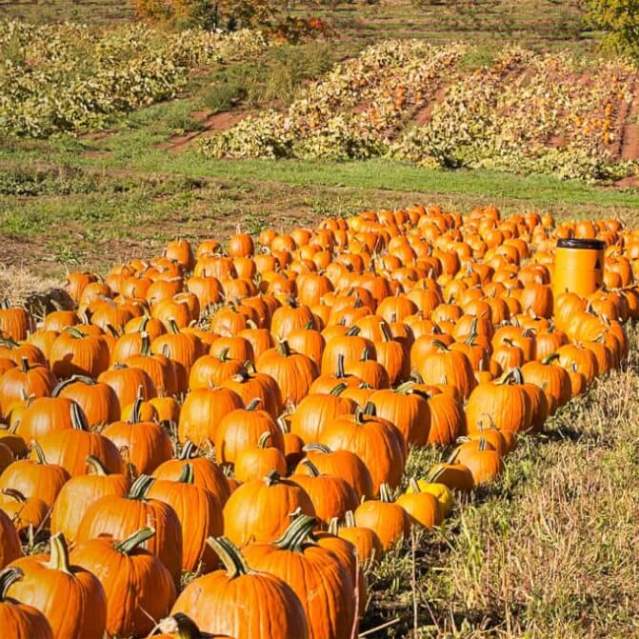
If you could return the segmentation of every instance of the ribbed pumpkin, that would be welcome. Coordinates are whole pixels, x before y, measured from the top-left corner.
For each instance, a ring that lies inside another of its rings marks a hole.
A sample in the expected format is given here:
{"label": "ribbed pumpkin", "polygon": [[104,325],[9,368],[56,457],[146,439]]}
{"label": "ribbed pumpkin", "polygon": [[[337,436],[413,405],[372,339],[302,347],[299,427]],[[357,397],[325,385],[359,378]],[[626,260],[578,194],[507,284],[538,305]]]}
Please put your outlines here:
{"label": "ribbed pumpkin", "polygon": [[145,548],[160,558],[171,574],[175,582],[179,583],[182,561],[182,535],[181,526],[176,514],[172,507],[160,501],[145,498],[146,492],[153,479],[143,474],[134,483],[126,497],[111,495],[102,497],[89,506],[81,521],[76,538],[78,544],[106,535],[118,540],[125,539],[152,521],[156,534],[145,542]]}
{"label": "ribbed pumpkin", "polygon": [[264,433],[269,432],[271,439],[271,445],[283,452],[284,448],[283,434],[280,428],[268,412],[260,409],[262,403],[260,399],[256,399],[247,405],[246,409],[242,408],[231,411],[222,418],[218,425],[214,442],[217,460],[222,464],[234,464],[238,456],[247,449],[256,447]]}
{"label": "ribbed pumpkin", "polygon": [[428,529],[438,525],[443,520],[443,516],[439,502],[435,496],[429,492],[422,492],[414,479],[411,479],[409,483],[411,491],[401,494],[395,502],[405,510],[412,524],[420,526]]}
{"label": "ribbed pumpkin", "polygon": [[316,515],[320,522],[326,525],[334,518],[342,518],[347,511],[355,509],[359,502],[359,496],[353,487],[341,476],[321,473],[312,461],[304,458],[299,464],[307,470],[306,474],[294,474],[289,479],[301,486],[308,494],[314,507]]}
{"label": "ribbed pumpkin", "polygon": [[24,577],[21,570],[17,568],[9,568],[0,572],[0,627],[5,637],[12,639],[53,639],[51,627],[47,619],[39,610],[32,606],[8,597],[7,592],[11,585]]}
{"label": "ribbed pumpkin", "polygon": [[38,398],[50,395],[57,381],[53,372],[43,365],[31,365],[26,358],[23,358],[18,366],[11,368],[0,375],[0,412],[5,418],[9,415],[14,404],[23,402],[24,398],[31,397]]}
{"label": "ribbed pumpkin", "polygon": [[120,418],[120,408],[117,396],[110,386],[102,382],[96,382],[91,378],[84,376],[73,376],[57,385],[52,393],[53,397],[59,396],[70,399],[79,405],[83,412],[90,427],[96,427],[116,421]]}
{"label": "ribbed pumpkin", "polygon": [[[90,456],[96,458],[111,473],[118,473],[122,471],[122,459],[117,447],[111,440],[97,432],[90,431],[86,418],[79,405],[73,401],[71,408],[71,417],[72,429],[54,432],[41,436],[37,441],[48,462],[62,467],[73,477],[84,474],[86,470],[86,459]],[[38,453],[32,451],[32,458],[36,458]]]}
{"label": "ribbed pumpkin", "polygon": [[12,521],[4,511],[0,510],[0,570],[23,555],[18,533]]}
{"label": "ribbed pumpkin", "polygon": [[363,502],[354,512],[355,523],[359,527],[371,528],[378,536],[385,551],[390,550],[408,536],[410,522],[406,511],[399,505],[392,501],[389,486],[383,483],[380,487],[380,500],[372,500]]}
{"label": "ribbed pumpkin", "polygon": [[54,535],[59,532],[63,533],[66,539],[71,542],[75,541],[82,518],[90,506],[101,498],[107,496],[125,497],[128,492],[131,483],[129,477],[123,474],[109,474],[97,458],[93,457],[88,457],[85,462],[88,473],[74,477],[65,483],[58,494],[51,515],[51,531]]}
{"label": "ribbed pumpkin", "polygon": [[178,598],[172,610],[172,614],[182,613],[191,617],[203,632],[226,634],[237,639],[254,639],[259,636],[271,639],[308,639],[308,628],[302,604],[291,588],[282,580],[275,576],[251,570],[239,550],[227,538],[210,539],[225,568],[196,579],[186,586]]}
{"label": "ribbed pumpkin", "polygon": [[255,479],[259,479],[274,471],[284,477],[287,473],[287,461],[285,456],[281,449],[271,446],[272,435],[269,431],[265,431],[260,437],[256,446],[243,449],[236,457],[234,468],[234,475],[236,480],[243,483]]}
{"label": "ribbed pumpkin", "polygon": [[354,545],[360,565],[367,566],[375,565],[381,559],[383,552],[382,542],[376,532],[370,528],[356,525],[353,512],[349,510],[345,515],[343,525],[333,521],[329,530],[336,533],[339,537],[348,541]]}
{"label": "ribbed pumpkin", "polygon": [[316,524],[313,517],[302,515],[293,521],[281,537],[272,544],[251,544],[244,551],[245,558],[251,567],[263,572],[277,576],[290,585],[298,597],[305,611],[310,639],[350,639],[356,628],[356,609],[353,594],[355,585],[348,567],[337,554],[318,544],[312,535]]}
{"label": "ribbed pumpkin", "polygon": [[60,379],[65,379],[74,375],[85,375],[92,378],[96,378],[109,367],[110,355],[106,341],[100,335],[86,335],[75,327],[69,327],[59,335],[53,343],[50,350],[49,359],[53,373]]}
{"label": "ribbed pumpkin", "polygon": [[282,400],[285,404],[297,405],[307,394],[313,381],[319,374],[316,365],[308,356],[292,352],[287,341],[282,341],[274,348],[266,351],[256,360],[256,368],[258,372],[268,375],[274,379],[279,387]]}
{"label": "ribbed pumpkin", "polygon": [[176,598],[176,590],[169,571],[157,557],[141,547],[147,540],[152,538],[155,532],[152,528],[143,528],[122,541],[109,538],[100,538],[88,540],[75,547],[70,556],[72,562],[95,575],[104,588],[107,606],[106,630],[110,636],[146,636],[154,627],[153,617],[158,619],[168,614]]}
{"label": "ribbed pumpkin", "polygon": [[203,456],[196,456],[197,448],[192,442],[186,442],[177,458],[166,461],[155,469],[153,476],[158,479],[177,481],[182,474],[186,465],[190,465],[193,475],[193,483],[215,495],[223,506],[226,502],[230,494],[228,482],[223,471],[213,460]]}
{"label": "ribbed pumpkin", "polygon": [[462,444],[457,448],[453,455],[452,460],[467,467],[471,473],[476,486],[483,484],[492,482],[500,476],[504,467],[502,457],[484,437],[478,440],[470,441]]}
{"label": "ribbed pumpkin", "polygon": [[449,384],[459,389],[463,397],[468,398],[476,384],[474,374],[468,357],[462,352],[450,350],[447,346],[440,342],[435,345],[436,350],[428,355],[418,364],[417,369],[425,384]]}
{"label": "ribbed pumpkin", "polygon": [[167,432],[161,425],[151,422],[140,421],[140,416],[139,412],[142,404],[142,399],[140,398],[136,401],[131,420],[112,423],[102,431],[103,436],[115,444],[125,462],[132,464],[137,474],[145,474],[153,472],[160,464],[173,456],[173,452],[171,440]]}
{"label": "ribbed pumpkin", "polygon": [[28,498],[18,491],[11,489],[4,489],[0,494],[0,509],[9,516],[19,534],[27,532],[30,526],[35,532],[42,527],[47,521],[50,509],[44,501],[38,497],[32,497]]}
{"label": "ribbed pumpkin", "polygon": [[221,535],[223,530],[222,505],[216,496],[205,489],[195,485],[192,465],[187,463],[177,481],[155,480],[145,489],[144,497],[161,501],[172,507],[176,514],[182,529],[182,570],[193,571],[209,572],[217,565],[217,559],[210,546],[206,544],[206,537]]}
{"label": "ribbed pumpkin", "polygon": [[22,558],[13,562],[10,567],[19,569],[22,573],[22,579],[13,582],[5,591],[5,596],[12,598],[38,609],[46,618],[56,639],[76,639],[80,636],[87,639],[102,639],[106,626],[106,612],[107,608],[105,592],[99,581],[91,572],[70,564],[66,542],[63,535],[59,534],[50,538],[50,559],[35,556]]}
{"label": "ribbed pumpkin", "polygon": [[271,542],[277,539],[286,529],[290,521],[291,514],[299,510],[305,514],[315,516],[315,512],[311,499],[304,489],[294,482],[281,478],[274,472],[264,478],[247,482],[234,491],[224,507],[224,533],[233,543],[242,546],[250,542]]}
{"label": "ribbed pumpkin", "polygon": [[368,403],[364,409],[357,409],[354,415],[342,416],[335,419],[325,427],[319,442],[333,450],[344,449],[352,452],[359,456],[369,469],[373,483],[373,493],[376,495],[382,483],[387,483],[392,487],[399,485],[405,464],[405,450],[402,436],[398,429],[388,421],[374,416],[374,406]]}

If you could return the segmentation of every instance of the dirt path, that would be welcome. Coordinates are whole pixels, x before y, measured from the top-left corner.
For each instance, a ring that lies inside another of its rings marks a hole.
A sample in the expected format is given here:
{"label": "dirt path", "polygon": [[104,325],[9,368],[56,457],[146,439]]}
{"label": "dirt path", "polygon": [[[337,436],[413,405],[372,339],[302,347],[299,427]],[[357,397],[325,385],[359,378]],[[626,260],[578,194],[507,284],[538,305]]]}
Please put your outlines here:
{"label": "dirt path", "polygon": [[224,112],[212,114],[205,112],[198,112],[191,114],[195,119],[201,122],[203,129],[187,133],[183,135],[171,137],[167,143],[164,143],[159,147],[167,150],[172,153],[178,153],[183,151],[195,140],[213,133],[228,130],[248,116],[248,112],[239,111],[235,112]]}
{"label": "dirt path", "polygon": [[632,102],[627,110],[622,131],[621,146],[621,150],[620,154],[622,160],[635,160],[639,159],[639,95],[637,94],[638,84],[636,80],[633,87],[633,98]]}

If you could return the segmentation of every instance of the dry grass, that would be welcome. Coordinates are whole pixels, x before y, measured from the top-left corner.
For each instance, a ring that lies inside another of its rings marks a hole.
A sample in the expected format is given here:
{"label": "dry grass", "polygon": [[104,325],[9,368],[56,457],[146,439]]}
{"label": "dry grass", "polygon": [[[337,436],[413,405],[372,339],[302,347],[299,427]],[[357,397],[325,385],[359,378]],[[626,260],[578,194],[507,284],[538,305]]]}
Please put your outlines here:
{"label": "dry grass", "polygon": [[12,304],[24,304],[28,298],[34,294],[41,293],[60,285],[60,279],[46,278],[34,275],[28,268],[21,266],[8,266],[0,263],[0,300],[6,299]]}
{"label": "dry grass", "polygon": [[[475,638],[502,637],[558,638],[639,637],[639,564],[637,560],[639,495],[637,446],[639,441],[639,359],[636,352],[638,331],[632,328],[634,351],[628,368],[600,381],[586,396],[570,404],[548,423],[546,437],[524,442],[509,460],[503,480],[459,509],[445,530],[424,537],[416,560],[418,569],[419,637]],[[410,550],[406,548],[388,557],[372,576],[374,594],[366,627],[399,616],[403,622],[372,636],[380,638],[413,636]]]}

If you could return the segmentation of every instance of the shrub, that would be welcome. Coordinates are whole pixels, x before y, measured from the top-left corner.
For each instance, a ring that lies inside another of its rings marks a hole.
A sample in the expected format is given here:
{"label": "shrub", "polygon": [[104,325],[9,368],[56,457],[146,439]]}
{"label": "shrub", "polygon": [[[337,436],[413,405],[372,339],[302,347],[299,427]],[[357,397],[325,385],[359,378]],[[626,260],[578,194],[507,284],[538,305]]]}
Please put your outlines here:
{"label": "shrub", "polygon": [[594,26],[606,32],[604,43],[615,51],[625,53],[639,59],[639,0],[590,0],[588,17]]}

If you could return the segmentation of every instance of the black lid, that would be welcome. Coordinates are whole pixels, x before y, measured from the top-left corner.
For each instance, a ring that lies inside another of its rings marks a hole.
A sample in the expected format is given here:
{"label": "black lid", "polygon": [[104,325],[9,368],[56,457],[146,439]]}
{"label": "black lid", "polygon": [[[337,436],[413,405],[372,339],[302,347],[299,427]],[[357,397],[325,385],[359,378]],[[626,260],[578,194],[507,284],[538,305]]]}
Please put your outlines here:
{"label": "black lid", "polygon": [[587,249],[604,250],[606,245],[604,241],[595,239],[562,238],[557,241],[557,248],[580,249]]}

